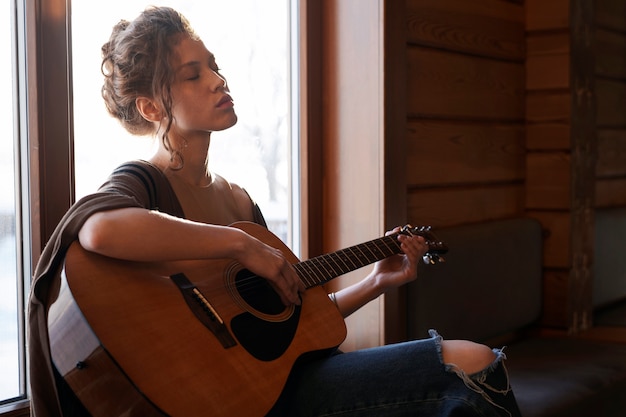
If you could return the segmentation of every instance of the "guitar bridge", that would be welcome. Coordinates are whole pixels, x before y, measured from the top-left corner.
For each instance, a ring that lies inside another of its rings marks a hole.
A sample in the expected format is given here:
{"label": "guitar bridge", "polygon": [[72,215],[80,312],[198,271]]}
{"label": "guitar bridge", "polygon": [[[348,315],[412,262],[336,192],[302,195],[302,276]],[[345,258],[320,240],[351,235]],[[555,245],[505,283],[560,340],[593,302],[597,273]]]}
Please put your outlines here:
{"label": "guitar bridge", "polygon": [[198,320],[213,333],[220,342],[224,348],[234,347],[237,343],[229,331],[224,322],[210,303],[198,289],[183,273],[171,275],[170,278],[180,290],[187,304]]}

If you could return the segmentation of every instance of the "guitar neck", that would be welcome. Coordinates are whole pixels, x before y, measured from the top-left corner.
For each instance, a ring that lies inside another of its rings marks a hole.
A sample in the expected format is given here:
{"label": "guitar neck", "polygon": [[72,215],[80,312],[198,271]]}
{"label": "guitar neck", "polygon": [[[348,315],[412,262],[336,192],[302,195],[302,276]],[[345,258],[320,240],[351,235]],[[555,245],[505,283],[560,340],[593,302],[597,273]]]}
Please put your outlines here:
{"label": "guitar neck", "polygon": [[402,252],[397,237],[399,233],[395,233],[390,235],[356,245],[331,253],[318,256],[296,264],[294,266],[300,278],[307,288],[321,285],[337,277],[383,259]]}

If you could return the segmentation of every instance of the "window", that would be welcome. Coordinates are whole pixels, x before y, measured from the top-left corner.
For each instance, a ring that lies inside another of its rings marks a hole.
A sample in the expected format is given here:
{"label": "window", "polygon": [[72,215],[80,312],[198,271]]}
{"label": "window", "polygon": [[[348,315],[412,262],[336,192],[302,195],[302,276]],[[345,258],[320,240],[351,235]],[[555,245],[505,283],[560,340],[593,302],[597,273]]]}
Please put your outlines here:
{"label": "window", "polygon": [[[23,350],[21,340],[23,325],[23,295],[21,282],[19,276],[19,249],[18,244],[21,240],[19,232],[17,210],[19,198],[16,192],[18,173],[17,144],[14,124],[15,116],[14,109],[17,102],[15,94],[1,94],[0,99],[0,125],[7,127],[0,139],[0,175],[2,179],[0,183],[0,375],[0,404],[9,400],[22,397],[25,393],[23,382]],[[14,39],[14,6],[12,2],[4,2],[0,8],[0,55],[10,62],[16,63],[11,57],[15,56]],[[16,88],[14,65],[1,65],[0,73],[1,92],[15,92]]]}
{"label": "window", "polygon": [[[112,26],[121,18],[131,19],[149,2],[133,0],[114,0],[101,3],[60,0],[10,0],[0,7],[0,51],[13,65],[2,65],[2,91],[20,92],[0,97],[0,114],[6,133],[0,141],[0,263],[0,415],[28,415],[27,401],[15,401],[27,398],[24,332],[24,300],[31,274],[31,255],[35,260],[50,233],[74,197],[74,182],[77,198],[96,189],[116,165],[131,158],[148,157],[151,151],[150,139],[130,137],[107,115],[100,98],[100,46],[108,37]],[[298,59],[298,30],[299,0],[239,0],[235,2],[210,2],[211,14],[204,13],[205,2],[181,0],[171,3],[185,14],[217,57],[229,81],[240,120],[236,129],[215,135],[212,145],[213,170],[244,186],[260,204],[274,231],[298,254],[299,240],[299,151],[297,136],[299,131],[298,118]],[[246,150],[247,162],[232,163],[234,150]],[[67,55],[73,56],[71,73],[74,83],[68,88]],[[269,132],[279,132],[281,143],[264,140]],[[75,136],[76,178],[72,169],[72,136]],[[262,150],[272,149],[266,156],[281,155],[278,161],[264,160]],[[260,67],[266,77],[261,82],[250,69]],[[71,38],[74,47],[70,55],[65,49]],[[267,90],[273,86],[281,94],[273,95]],[[246,108],[244,104],[260,104],[261,108]],[[252,39],[260,41],[255,47],[246,42]],[[279,168],[276,172],[266,172],[265,167]],[[266,112],[280,116],[271,121]],[[67,120],[75,121],[73,134]],[[233,36],[242,32],[247,40]],[[275,180],[258,180],[266,175]],[[254,20],[255,27],[244,19]],[[236,61],[244,57],[250,61]],[[85,106],[93,106],[88,113]]]}
{"label": "window", "polygon": [[[244,187],[259,204],[271,230],[288,244],[292,243],[289,222],[289,208],[292,192],[291,172],[290,117],[290,0],[245,0],[217,2],[203,2],[192,0],[179,0],[159,3],[175,8],[187,17],[208,48],[215,54],[223,75],[227,78],[238,116],[238,122],[234,127],[212,135],[210,168],[231,181]],[[72,6],[72,36],[74,116],[74,133],[77,198],[88,193],[95,191],[117,165],[133,158],[149,158],[153,150],[152,138],[135,137],[129,134],[106,112],[100,93],[102,83],[100,47],[109,37],[113,26],[121,19],[132,20],[148,4],[143,0],[111,0],[94,9],[93,2],[75,2]],[[94,11],[99,16],[93,20]]]}

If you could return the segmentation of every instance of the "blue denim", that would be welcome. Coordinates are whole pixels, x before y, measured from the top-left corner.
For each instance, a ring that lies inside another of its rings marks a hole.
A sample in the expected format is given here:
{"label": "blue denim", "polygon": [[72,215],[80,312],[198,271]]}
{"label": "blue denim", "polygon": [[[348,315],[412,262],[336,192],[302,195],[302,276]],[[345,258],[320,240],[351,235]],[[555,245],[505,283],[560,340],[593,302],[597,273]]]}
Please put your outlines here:
{"label": "blue denim", "polygon": [[497,358],[487,369],[469,376],[454,366],[443,364],[441,349],[441,337],[431,329],[431,338],[338,354],[296,366],[279,401],[268,416],[308,417],[339,416],[345,417],[458,416],[496,416],[519,417],[520,413],[509,383],[502,350],[494,349]]}

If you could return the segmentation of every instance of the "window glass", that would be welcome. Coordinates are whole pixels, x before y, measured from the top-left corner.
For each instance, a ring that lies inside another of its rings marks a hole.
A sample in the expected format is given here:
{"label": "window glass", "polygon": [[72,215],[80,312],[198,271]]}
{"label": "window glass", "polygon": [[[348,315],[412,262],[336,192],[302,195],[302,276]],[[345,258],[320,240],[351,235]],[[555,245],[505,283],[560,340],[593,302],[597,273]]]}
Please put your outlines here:
{"label": "window glass", "polygon": [[[158,3],[173,7],[187,17],[206,45],[215,55],[222,74],[227,78],[238,116],[238,123],[227,131],[213,133],[211,144],[210,163],[211,170],[244,187],[259,204],[273,232],[289,244],[289,206],[291,198],[290,149],[290,27],[289,0],[252,0],[218,1],[177,0]],[[151,157],[154,145],[152,138],[134,137],[124,131],[120,125],[107,114],[99,91],[102,85],[100,48],[110,35],[113,25],[121,19],[132,20],[148,4],[143,0],[110,0],[105,2],[76,1],[72,5],[72,40],[76,190],[77,198],[94,191],[117,165],[130,159]]]}
{"label": "window glass", "polygon": [[[14,145],[14,99],[12,94],[0,94],[0,125],[6,127],[5,132],[0,138],[0,208],[0,376],[0,402],[20,396],[20,356],[18,332],[18,324],[22,317],[18,312],[18,300],[20,296],[18,289],[17,265],[16,210],[16,173]],[[0,9],[0,56],[4,57],[6,62],[13,62],[12,33],[12,14],[13,7],[12,2],[2,2]],[[0,65],[0,92],[14,92],[14,75],[11,65]]]}

